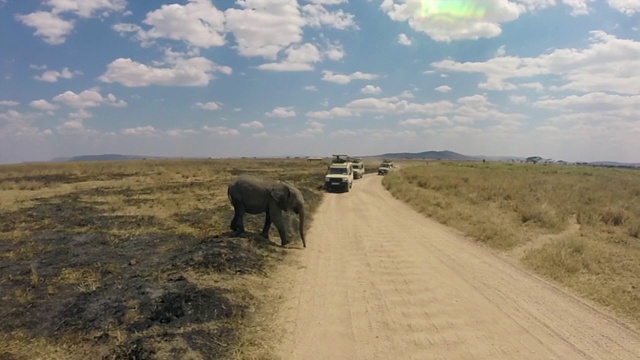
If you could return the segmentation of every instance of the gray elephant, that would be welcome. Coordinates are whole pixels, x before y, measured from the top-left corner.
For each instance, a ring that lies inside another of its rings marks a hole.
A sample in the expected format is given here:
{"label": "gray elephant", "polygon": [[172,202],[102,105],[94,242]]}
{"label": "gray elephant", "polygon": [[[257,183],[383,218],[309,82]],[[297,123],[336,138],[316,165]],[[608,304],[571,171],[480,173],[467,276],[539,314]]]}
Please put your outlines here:
{"label": "gray elephant", "polygon": [[230,226],[235,235],[242,235],[245,231],[243,222],[245,213],[254,214],[266,213],[265,224],[260,236],[268,239],[268,235],[271,223],[275,224],[281,239],[281,245],[285,246],[289,243],[283,221],[282,211],[292,211],[299,215],[299,232],[304,247],[306,247],[304,232],[304,221],[305,207],[303,195],[297,188],[290,184],[272,179],[248,175],[240,175],[228,185],[228,196],[234,209],[234,215]]}

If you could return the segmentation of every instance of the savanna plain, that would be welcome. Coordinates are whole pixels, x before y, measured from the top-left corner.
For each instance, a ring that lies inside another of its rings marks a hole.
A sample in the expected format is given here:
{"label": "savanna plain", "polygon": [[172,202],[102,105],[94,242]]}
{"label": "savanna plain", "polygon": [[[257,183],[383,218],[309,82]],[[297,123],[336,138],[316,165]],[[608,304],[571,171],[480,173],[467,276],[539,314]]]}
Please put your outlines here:
{"label": "savanna plain", "polygon": [[[7,165],[0,168],[0,291],[3,305],[0,309],[0,359],[88,359],[249,358],[263,356],[259,325],[264,304],[273,303],[269,282],[271,270],[287,253],[281,248],[275,226],[270,230],[273,243],[258,236],[232,238],[229,228],[233,210],[227,197],[227,184],[239,173],[259,174],[285,180],[300,188],[305,198],[310,221],[321,196],[319,189],[327,165],[294,160],[239,160],[141,160],[137,161]],[[248,231],[259,232],[265,215],[246,215],[245,222]],[[294,224],[289,222],[294,248],[300,244]]]}
{"label": "savanna plain", "polygon": [[[295,240],[289,249],[280,248],[277,232],[272,226],[270,241],[257,236],[265,215],[246,215],[247,237],[232,237],[228,226],[233,213],[225,188],[234,176],[246,173],[263,175],[291,182],[303,192],[307,206],[305,226],[312,227],[313,218],[325,195],[320,188],[328,162],[314,162],[301,159],[245,160],[208,160],[137,160],[118,162],[25,164],[0,166],[0,293],[4,306],[0,308],[0,359],[160,359],[171,358],[216,359],[276,358],[269,344],[277,334],[271,321],[283,296],[281,286],[271,286],[281,271],[297,272],[299,264],[285,261],[296,252],[303,252],[292,218],[288,232]],[[391,194],[423,214],[464,234],[469,240],[494,251],[638,325],[640,321],[640,171],[573,166],[494,163],[402,161],[399,168],[383,178],[382,183]],[[367,172],[375,172],[376,162],[367,163]]]}

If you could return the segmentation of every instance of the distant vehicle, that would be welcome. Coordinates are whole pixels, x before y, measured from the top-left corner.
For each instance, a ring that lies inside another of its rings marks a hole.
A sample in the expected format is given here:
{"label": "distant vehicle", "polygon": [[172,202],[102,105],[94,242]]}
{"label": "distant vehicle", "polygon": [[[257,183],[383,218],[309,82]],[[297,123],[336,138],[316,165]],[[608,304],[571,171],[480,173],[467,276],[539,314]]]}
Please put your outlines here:
{"label": "distant vehicle", "polygon": [[365,165],[362,161],[362,159],[357,158],[353,158],[353,163],[354,179],[358,179],[362,178],[365,173]]}
{"label": "distant vehicle", "polygon": [[391,163],[382,162],[378,168],[378,175],[387,175],[393,168],[393,164]]}

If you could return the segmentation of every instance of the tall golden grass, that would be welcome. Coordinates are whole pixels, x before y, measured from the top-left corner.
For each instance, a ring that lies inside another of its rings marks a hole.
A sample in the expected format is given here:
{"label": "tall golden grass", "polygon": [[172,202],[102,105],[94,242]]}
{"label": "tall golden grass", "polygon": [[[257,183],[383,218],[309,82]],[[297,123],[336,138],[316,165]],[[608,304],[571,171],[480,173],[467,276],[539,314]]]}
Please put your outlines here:
{"label": "tall golden grass", "polygon": [[[640,171],[629,169],[600,168],[581,166],[538,165],[503,163],[449,162],[416,162],[386,176],[382,183],[396,197],[408,203],[420,212],[465,233],[469,236],[494,248],[512,254],[519,254],[518,249],[527,249],[521,261],[537,272],[557,281],[618,312],[640,321],[640,225]],[[576,231],[572,231],[572,221],[577,222]],[[539,239],[548,239],[538,244]]]}

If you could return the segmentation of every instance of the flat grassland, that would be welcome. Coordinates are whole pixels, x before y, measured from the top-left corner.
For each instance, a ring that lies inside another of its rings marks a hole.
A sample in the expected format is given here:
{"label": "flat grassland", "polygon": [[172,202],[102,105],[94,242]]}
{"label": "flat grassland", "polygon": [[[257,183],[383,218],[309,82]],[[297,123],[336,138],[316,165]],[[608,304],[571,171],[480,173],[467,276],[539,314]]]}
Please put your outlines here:
{"label": "flat grassland", "polygon": [[418,211],[440,222],[457,229],[472,238],[517,259],[538,273],[556,281],[626,317],[640,323],[640,171],[629,169],[598,168],[582,166],[539,165],[505,163],[435,162],[405,162],[402,169],[386,176],[382,183],[397,198],[406,202]]}
{"label": "flat grassland", "polygon": [[[275,227],[271,229],[271,242],[254,235],[243,238],[230,238],[229,224],[233,211],[226,194],[226,186],[234,176],[243,173],[261,174],[289,181],[301,189],[307,204],[307,227],[322,195],[319,189],[327,163],[298,160],[137,160],[117,162],[0,165],[0,295],[3,305],[0,310],[0,359],[101,359],[198,358],[204,359],[269,357],[262,343],[264,332],[256,315],[277,298],[268,287],[271,270],[284,256]],[[264,215],[246,215],[247,232],[257,234],[262,227]],[[295,246],[301,246],[296,229],[296,216],[291,216],[290,232]]]}

